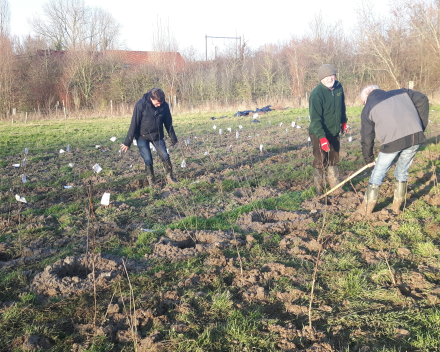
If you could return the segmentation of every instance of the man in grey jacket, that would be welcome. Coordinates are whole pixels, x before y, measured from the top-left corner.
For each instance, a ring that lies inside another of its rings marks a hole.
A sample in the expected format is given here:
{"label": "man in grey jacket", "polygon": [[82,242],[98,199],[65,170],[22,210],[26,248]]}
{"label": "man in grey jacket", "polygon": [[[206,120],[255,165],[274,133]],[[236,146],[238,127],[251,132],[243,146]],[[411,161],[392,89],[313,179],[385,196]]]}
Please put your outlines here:
{"label": "man in grey jacket", "polygon": [[426,139],[424,133],[428,123],[429,109],[429,101],[426,95],[414,90],[402,89],[387,91],[381,90],[375,85],[365,87],[361,93],[361,99],[365,105],[361,115],[361,142],[363,156],[366,164],[374,162],[373,148],[376,137],[381,144],[380,151],[377,159],[359,212],[366,214],[371,214],[378,199],[379,188],[387,172],[392,165],[395,158],[397,157],[395,172],[396,181],[392,208],[394,212],[398,213],[405,198],[409,168],[419,147]]}

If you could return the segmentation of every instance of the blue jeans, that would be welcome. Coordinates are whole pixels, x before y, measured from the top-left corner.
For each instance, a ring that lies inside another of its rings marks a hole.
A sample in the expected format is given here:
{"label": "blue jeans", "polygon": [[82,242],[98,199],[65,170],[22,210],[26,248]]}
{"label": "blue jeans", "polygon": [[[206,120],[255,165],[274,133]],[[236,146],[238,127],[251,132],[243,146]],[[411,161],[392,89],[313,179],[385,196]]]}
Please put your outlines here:
{"label": "blue jeans", "polygon": [[[153,165],[153,160],[150,148],[150,142],[145,140],[139,139],[138,138],[137,143],[140,154],[144,161],[146,166],[150,166]],[[151,142],[157,150],[158,154],[164,163],[170,159],[169,155],[167,151],[166,145],[163,139],[162,140]]]}
{"label": "blue jeans", "polygon": [[380,152],[379,154],[369,182],[371,184],[377,185],[381,185],[384,178],[386,174],[392,165],[394,160],[397,155],[398,157],[395,170],[394,175],[397,181],[402,182],[406,182],[408,178],[408,171],[413,161],[415,155],[420,145],[415,145],[393,153],[384,153]]}

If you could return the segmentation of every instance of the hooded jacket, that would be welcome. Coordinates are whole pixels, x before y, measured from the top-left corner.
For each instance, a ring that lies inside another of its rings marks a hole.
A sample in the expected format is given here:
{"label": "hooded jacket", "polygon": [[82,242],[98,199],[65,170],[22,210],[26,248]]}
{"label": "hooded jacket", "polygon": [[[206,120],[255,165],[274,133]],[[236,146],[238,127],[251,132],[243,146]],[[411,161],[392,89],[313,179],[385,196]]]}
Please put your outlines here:
{"label": "hooded jacket", "polygon": [[339,81],[335,81],[334,85],[332,90],[328,88],[321,82],[314,88],[310,95],[309,102],[310,123],[309,128],[309,132],[316,136],[319,140],[320,139],[326,136],[338,136],[341,129],[341,123],[347,123],[345,98],[342,86]]}
{"label": "hooded jacket", "polygon": [[164,138],[163,126],[164,126],[173,144],[177,143],[177,138],[172,123],[172,118],[168,103],[164,101],[161,106],[156,108],[151,101],[151,91],[148,91],[135,105],[129,130],[123,144],[130,147],[134,139],[138,140],[139,139],[155,142]]}
{"label": "hooded jacket", "polygon": [[423,132],[426,128],[428,124],[429,112],[429,101],[426,95],[418,91],[407,89],[402,89],[387,91],[376,89],[369,94],[366,103],[361,114],[361,139],[362,151],[365,162],[369,163],[374,161],[373,149],[374,145],[374,139],[377,138],[381,145],[380,152],[387,153],[393,153],[417,144],[423,143],[426,139]]}

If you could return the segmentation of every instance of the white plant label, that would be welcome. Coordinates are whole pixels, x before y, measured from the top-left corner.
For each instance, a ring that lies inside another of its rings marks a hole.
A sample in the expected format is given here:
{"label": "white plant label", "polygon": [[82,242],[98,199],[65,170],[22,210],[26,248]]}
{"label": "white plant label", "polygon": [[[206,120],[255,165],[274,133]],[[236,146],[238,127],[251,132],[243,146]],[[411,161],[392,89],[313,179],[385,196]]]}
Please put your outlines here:
{"label": "white plant label", "polygon": [[74,163],[70,163],[67,165],[71,168],[75,167],[74,166]]}
{"label": "white plant label", "polygon": [[133,145],[137,146],[137,141],[135,140],[133,140]]}
{"label": "white plant label", "polygon": [[286,134],[288,134],[288,129],[286,127]]}
{"label": "white plant label", "polygon": [[183,159],[181,163],[181,168],[185,168],[186,167],[186,163],[184,159]]}
{"label": "white plant label", "polygon": [[282,121],[279,125],[279,127],[282,127],[283,123]]}
{"label": "white plant label", "polygon": [[132,168],[133,166],[134,165],[130,165],[129,168]]}
{"label": "white plant label", "polygon": [[295,127],[295,121],[292,121],[291,126],[294,127]]}
{"label": "white plant label", "polygon": [[63,187],[65,188],[63,189],[70,189],[74,186],[68,185]]}
{"label": "white plant label", "polygon": [[65,153],[65,150],[62,149],[61,148],[59,152],[60,154]]}
{"label": "white plant label", "polygon": [[166,149],[168,154],[169,154],[169,152],[168,148]]}
{"label": "white plant label", "polygon": [[97,173],[98,173],[103,170],[102,169],[98,164],[96,164],[91,168]]}
{"label": "white plant label", "polygon": [[142,231],[149,232],[155,232],[155,230],[151,229],[145,229],[141,228]]}
{"label": "white plant label", "polygon": [[301,116],[298,116],[298,120],[301,121]]}
{"label": "white plant label", "polygon": [[70,144],[68,144],[66,149],[68,153],[69,151],[70,153]]}
{"label": "white plant label", "polygon": [[240,138],[239,137],[239,133],[240,132],[236,131],[236,139]]}
{"label": "white plant label", "polygon": [[190,143],[190,138],[188,138],[187,141],[187,145],[191,144]]}
{"label": "white plant label", "polygon": [[222,135],[222,129],[219,129],[219,135]]}
{"label": "white plant label", "polygon": [[301,129],[301,126],[297,125],[296,127],[297,129]]}
{"label": "white plant label", "polygon": [[352,138],[351,135],[348,139],[349,142],[352,142]]}
{"label": "white plant label", "polygon": [[231,144],[228,148],[229,153],[232,149],[233,147]]}
{"label": "white plant label", "polygon": [[260,144],[260,148],[259,146],[260,150],[261,153],[263,150],[263,144]]}
{"label": "white plant label", "polygon": [[99,145],[95,145],[95,148],[98,149],[102,146]]}
{"label": "white plant label", "polygon": [[22,176],[21,174],[22,183],[26,183],[27,182],[26,177],[26,176],[24,173]]}
{"label": "white plant label", "polygon": [[27,155],[28,153],[28,148],[25,148],[25,150],[24,154]]}
{"label": "white plant label", "polygon": [[117,138],[116,137],[112,137],[111,136],[110,141],[115,142]]}
{"label": "white plant label", "polygon": [[268,125],[269,128],[271,126],[271,122],[269,120]]}
{"label": "white plant label", "polygon": [[201,182],[198,180],[191,183],[192,184],[196,184]]}
{"label": "white plant label", "polygon": [[242,130],[243,128],[243,126],[241,125],[239,125],[239,129]]}
{"label": "white plant label", "polygon": [[122,156],[122,150],[117,151],[119,152],[119,156]]}
{"label": "white plant label", "polygon": [[205,156],[209,154],[206,150],[204,153]]}
{"label": "white plant label", "polygon": [[26,197],[20,197],[20,196],[16,194],[15,197],[16,200],[20,202],[27,203],[26,199],[24,198]]}
{"label": "white plant label", "polygon": [[254,113],[256,114],[253,114],[253,119],[257,119],[259,117],[258,113]]}
{"label": "white plant label", "polygon": [[217,128],[216,124],[215,126],[214,124],[213,129],[216,130]]}
{"label": "white plant label", "polygon": [[26,166],[26,158],[24,158],[22,162],[22,166]]}
{"label": "white plant label", "polygon": [[227,130],[230,132],[232,132],[232,128],[228,127]]}
{"label": "white plant label", "polygon": [[103,205],[107,205],[107,207],[110,203],[110,193],[105,192],[102,197],[101,200],[101,204]]}
{"label": "white plant label", "polygon": [[20,167],[20,164],[14,164],[11,166],[18,168]]}
{"label": "white plant label", "polygon": [[152,143],[151,146],[152,151],[156,151],[156,149],[154,145]]}

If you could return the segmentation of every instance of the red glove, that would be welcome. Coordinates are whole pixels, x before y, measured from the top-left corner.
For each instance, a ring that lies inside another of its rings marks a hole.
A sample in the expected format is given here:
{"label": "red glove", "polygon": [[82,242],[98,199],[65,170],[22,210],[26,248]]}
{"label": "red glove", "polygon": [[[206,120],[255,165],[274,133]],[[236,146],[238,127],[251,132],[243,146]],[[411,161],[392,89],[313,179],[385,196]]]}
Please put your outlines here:
{"label": "red glove", "polygon": [[329,143],[327,139],[327,138],[324,137],[320,139],[321,148],[326,152],[329,152],[330,150]]}
{"label": "red glove", "polygon": [[348,128],[346,123],[341,123],[341,131],[344,135],[345,134],[348,132]]}

